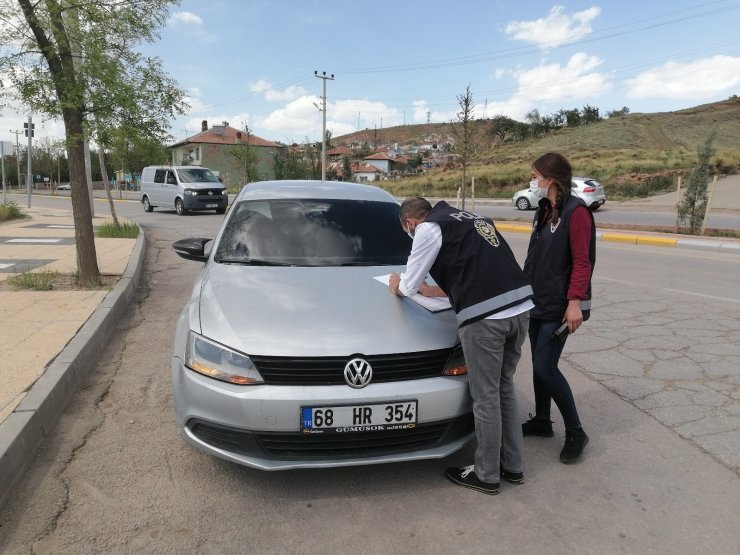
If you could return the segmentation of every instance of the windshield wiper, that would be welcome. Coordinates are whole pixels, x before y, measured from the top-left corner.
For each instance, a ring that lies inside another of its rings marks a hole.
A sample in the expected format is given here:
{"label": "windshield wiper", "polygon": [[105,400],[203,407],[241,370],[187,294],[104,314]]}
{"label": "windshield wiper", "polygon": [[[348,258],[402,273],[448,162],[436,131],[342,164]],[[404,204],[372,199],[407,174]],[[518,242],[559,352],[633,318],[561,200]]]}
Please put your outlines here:
{"label": "windshield wiper", "polygon": [[217,258],[214,260],[218,263],[247,265],[262,266],[294,266],[294,264],[283,262],[262,259],[250,258],[252,259],[236,258]]}

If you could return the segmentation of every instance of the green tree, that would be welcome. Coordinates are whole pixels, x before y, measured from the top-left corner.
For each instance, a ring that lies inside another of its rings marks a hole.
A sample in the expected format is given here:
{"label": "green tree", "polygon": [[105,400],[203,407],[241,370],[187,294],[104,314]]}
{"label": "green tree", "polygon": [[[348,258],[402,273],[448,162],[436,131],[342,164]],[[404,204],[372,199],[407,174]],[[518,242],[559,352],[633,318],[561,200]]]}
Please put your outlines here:
{"label": "green tree", "polygon": [[3,48],[0,58],[0,94],[4,99],[19,102],[36,112],[55,118],[61,118],[64,124],[70,178],[79,281],[90,284],[100,283],[85,168],[85,138],[97,132],[96,121],[103,127],[115,121],[125,122],[128,128],[148,127],[151,123],[161,130],[169,117],[184,110],[183,93],[163,72],[159,60],[142,56],[135,48],[139,42],[153,42],[169,15],[168,6],[178,2],[167,0],[148,0],[144,2],[125,2],[114,0],[46,0],[39,2],[28,0],[0,0],[0,44]]}
{"label": "green tree", "polygon": [[581,113],[581,120],[583,125],[592,124],[597,122],[601,119],[598,107],[593,107],[587,104],[582,108]]}
{"label": "green tree", "polygon": [[250,145],[251,132],[246,125],[245,130],[242,136],[242,140],[236,144],[229,147],[226,150],[227,155],[233,158],[242,172],[242,182],[244,184],[259,180],[258,163],[258,155],[256,149]]}
{"label": "green tree", "polygon": [[622,109],[618,110],[609,111],[607,112],[607,116],[608,118],[624,116],[628,114],[631,110],[627,107],[625,105]]}
{"label": "green tree", "polygon": [[513,135],[517,127],[518,123],[513,119],[503,115],[496,115],[491,120],[491,124],[489,128],[489,132],[493,137],[497,138],[500,142],[504,142],[505,140]]}
{"label": "green tree", "polygon": [[677,207],[677,214],[679,222],[692,234],[696,234],[701,228],[706,210],[707,196],[707,189],[710,178],[710,160],[715,152],[713,145],[717,132],[713,130],[702,145],[698,146],[698,160],[687,179],[686,187]]}
{"label": "green tree", "polygon": [[474,140],[474,125],[473,112],[475,105],[469,84],[464,94],[457,96],[458,104],[460,109],[457,113],[457,123],[454,127],[453,134],[456,140],[454,151],[459,157],[462,167],[461,203],[463,211],[465,208],[467,167],[475,150],[476,144]]}
{"label": "green tree", "polygon": [[342,163],[343,179],[346,181],[351,181],[352,179],[351,163],[348,155],[344,155],[342,158]]}

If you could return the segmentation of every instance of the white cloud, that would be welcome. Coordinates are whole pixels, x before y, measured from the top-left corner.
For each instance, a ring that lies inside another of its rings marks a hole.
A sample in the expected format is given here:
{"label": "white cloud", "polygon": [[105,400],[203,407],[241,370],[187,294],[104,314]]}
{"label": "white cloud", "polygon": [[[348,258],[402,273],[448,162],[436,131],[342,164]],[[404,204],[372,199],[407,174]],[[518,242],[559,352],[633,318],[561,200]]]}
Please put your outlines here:
{"label": "white cloud", "polygon": [[[305,95],[289,102],[285,107],[273,111],[263,118],[255,118],[255,127],[264,131],[265,135],[277,140],[283,140],[289,142],[320,138],[323,124],[321,112],[316,107],[321,105],[321,98],[314,95]],[[365,99],[348,99],[327,103],[327,128],[335,137],[357,131],[359,119],[359,129],[389,127],[404,123],[398,109],[390,108],[382,102],[375,102]]]}
{"label": "white cloud", "polygon": [[412,104],[414,108],[413,115],[413,121],[417,123],[426,123],[428,119],[430,122],[449,122],[457,118],[457,110],[439,111],[441,110],[430,110],[430,109],[426,100],[414,100]]}
{"label": "white cloud", "polygon": [[203,21],[201,17],[191,12],[183,11],[185,12],[175,12],[171,18],[174,23],[178,23],[191,24],[202,25]]}
{"label": "white cloud", "polygon": [[270,83],[264,80],[260,80],[250,84],[249,89],[254,93],[262,96],[268,101],[290,101],[295,100],[306,94],[306,90],[302,87],[298,86],[290,86],[282,91],[274,89]]}
{"label": "white cloud", "polygon": [[512,99],[520,101],[525,99],[531,103],[544,102],[557,102],[598,96],[610,90],[613,86],[607,74],[594,71],[603,61],[596,56],[590,56],[584,53],[577,53],[572,56],[564,66],[558,63],[549,64],[543,63],[532,69],[515,72],[519,88]]}
{"label": "white cloud", "polygon": [[531,21],[513,21],[508,23],[505,29],[505,34],[512,35],[516,39],[535,44],[542,50],[547,50],[561,45],[578,41],[592,31],[591,23],[600,13],[601,9],[594,6],[571,15],[565,13],[565,8],[560,5],[554,5],[546,17]]}
{"label": "white cloud", "polygon": [[662,66],[647,71],[640,74],[635,78],[625,81],[629,89],[626,96],[636,99],[652,97],[679,100],[698,100],[709,99],[724,91],[728,91],[740,84],[740,58],[721,55],[711,57],[687,63],[668,62]]}

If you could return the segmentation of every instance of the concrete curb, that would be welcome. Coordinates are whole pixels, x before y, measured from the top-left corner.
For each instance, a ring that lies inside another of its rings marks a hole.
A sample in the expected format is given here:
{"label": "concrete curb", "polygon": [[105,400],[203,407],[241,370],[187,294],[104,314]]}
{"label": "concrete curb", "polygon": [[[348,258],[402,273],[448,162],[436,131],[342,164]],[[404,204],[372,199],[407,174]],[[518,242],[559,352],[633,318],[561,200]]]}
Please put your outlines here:
{"label": "concrete curb", "polygon": [[42,440],[48,436],[71,396],[77,391],[133,299],[141,277],[145,247],[144,231],[139,227],[139,234],[126,269],[116,286],[107,294],[103,301],[57,357],[50,363],[15,410],[0,425],[0,508],[4,503],[14,484],[31,461]]}
{"label": "concrete curb", "polygon": [[[699,239],[668,237],[657,235],[645,235],[617,232],[607,232],[596,230],[596,240],[636,245],[657,246],[675,248],[682,248],[698,250],[724,252],[740,254],[740,242],[724,241],[720,239]],[[497,221],[496,226],[498,230],[521,233],[531,233],[532,229],[531,225],[515,224]]]}

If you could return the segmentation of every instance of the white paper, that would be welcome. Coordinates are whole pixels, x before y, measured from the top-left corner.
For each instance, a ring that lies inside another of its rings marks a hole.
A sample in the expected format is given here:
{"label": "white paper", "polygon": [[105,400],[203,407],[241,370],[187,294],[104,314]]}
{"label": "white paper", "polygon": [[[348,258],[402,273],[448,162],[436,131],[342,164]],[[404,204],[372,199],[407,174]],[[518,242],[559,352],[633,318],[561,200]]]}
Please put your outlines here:
{"label": "white paper", "polygon": [[[413,301],[432,312],[438,312],[450,309],[452,308],[448,298],[446,297],[428,297],[417,293],[407,298]],[[374,276],[374,279],[388,286],[389,284],[390,274],[387,274],[379,276]]]}

